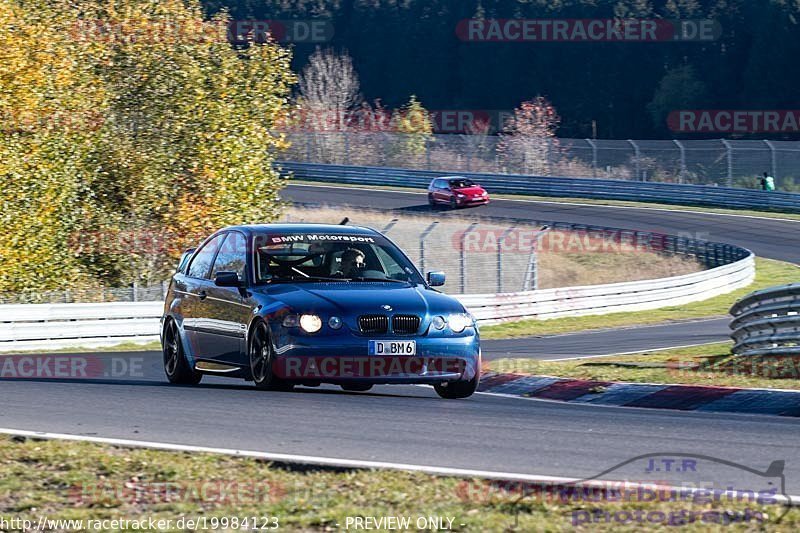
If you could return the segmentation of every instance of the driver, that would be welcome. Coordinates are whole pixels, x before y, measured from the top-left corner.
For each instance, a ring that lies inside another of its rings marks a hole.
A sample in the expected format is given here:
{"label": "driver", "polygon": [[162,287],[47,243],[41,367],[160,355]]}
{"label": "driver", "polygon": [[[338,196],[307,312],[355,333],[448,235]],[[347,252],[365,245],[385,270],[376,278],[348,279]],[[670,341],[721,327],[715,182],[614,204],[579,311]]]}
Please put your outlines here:
{"label": "driver", "polygon": [[342,253],[340,270],[335,274],[350,278],[359,276],[361,270],[365,269],[365,254],[360,250],[353,248],[349,248]]}

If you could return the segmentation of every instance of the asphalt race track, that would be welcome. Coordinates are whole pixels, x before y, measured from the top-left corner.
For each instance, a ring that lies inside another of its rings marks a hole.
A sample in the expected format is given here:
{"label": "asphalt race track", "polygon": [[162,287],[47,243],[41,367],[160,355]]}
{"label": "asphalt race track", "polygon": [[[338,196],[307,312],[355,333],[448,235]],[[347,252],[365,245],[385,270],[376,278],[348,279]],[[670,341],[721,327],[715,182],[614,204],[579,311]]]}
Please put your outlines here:
{"label": "asphalt race track", "polygon": [[[104,354],[103,357],[140,358],[142,371],[115,378],[101,376],[95,380],[0,379],[0,428],[207,446],[280,453],[579,478],[590,477],[628,459],[647,453],[693,453],[709,455],[763,470],[773,461],[785,459],[787,492],[800,495],[800,443],[796,418],[575,405],[481,394],[459,401],[440,400],[429,386],[379,386],[369,393],[346,393],[330,386],[287,393],[261,392],[242,381],[206,377],[199,387],[177,387],[165,383],[159,353]],[[746,246],[762,256],[796,262],[800,256],[800,222],[677,212],[500,200],[475,212],[500,217],[550,219],[655,231],[701,233],[707,238]],[[602,355],[617,352],[706,342],[726,338],[725,319],[632,329],[591,332],[518,341],[488,341],[483,345],[486,357],[527,355],[551,359],[579,355]],[[424,193],[414,194],[291,185],[284,196],[294,201],[427,211]]]}
{"label": "asphalt race track", "polygon": [[[494,200],[490,205],[460,210],[437,209],[435,213],[441,216],[467,216],[473,211],[476,215],[579,223],[683,235],[742,246],[751,250],[758,256],[800,263],[800,221],[706,214],[683,211],[670,211],[648,208],[626,208],[592,205],[580,205],[552,202]],[[420,213],[430,213],[425,191],[411,192],[319,186],[291,185],[282,194],[284,199],[299,202],[338,205],[348,205],[367,208],[404,210]]]}
{"label": "asphalt race track", "polygon": [[464,401],[440,400],[429,386],[381,386],[368,393],[346,393],[330,386],[287,393],[259,391],[243,381],[206,377],[200,387],[171,386],[164,381],[160,353],[105,354],[104,357],[143,358],[141,375],[117,379],[69,381],[0,379],[3,408],[0,414],[0,427],[147,441],[175,443],[338,458],[581,478],[595,476],[619,463],[645,453],[696,453],[710,455],[763,470],[774,460],[787,459],[786,480],[789,493],[800,494],[800,464],[791,460],[800,456],[797,420],[772,416],[728,415],[575,405],[478,394]]}
{"label": "asphalt race track", "polygon": [[481,342],[484,360],[489,360],[510,357],[549,360],[609,355],[718,342],[729,340],[728,318],[721,318],[642,327],[620,328],[547,336],[497,340],[485,340]]}
{"label": "asphalt race track", "polygon": [[[800,221],[714,214],[705,214],[701,212],[673,211],[655,208],[636,208],[521,200],[496,200],[486,206],[455,211],[441,208],[434,211],[427,204],[426,192],[381,190],[319,185],[290,185],[285,191],[284,198],[295,202],[396,210],[418,213],[434,212],[440,216],[469,216],[470,212],[490,217],[570,222],[683,235],[739,245],[752,250],[757,256],[800,263]],[[603,355],[727,340],[729,332],[726,319],[650,328],[626,329],[533,339],[519,339],[500,341],[487,341],[483,344],[487,359],[509,356],[521,357],[534,355],[539,359],[554,359],[578,356]]]}

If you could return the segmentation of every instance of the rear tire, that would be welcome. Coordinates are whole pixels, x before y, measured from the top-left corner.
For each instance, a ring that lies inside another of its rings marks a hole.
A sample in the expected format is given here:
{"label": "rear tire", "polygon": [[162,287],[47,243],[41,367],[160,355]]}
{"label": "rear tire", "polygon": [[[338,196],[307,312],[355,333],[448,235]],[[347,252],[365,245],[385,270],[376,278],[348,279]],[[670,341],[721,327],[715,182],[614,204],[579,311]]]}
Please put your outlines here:
{"label": "rear tire", "polygon": [[340,386],[344,390],[350,392],[366,392],[372,389],[373,385],[371,384],[344,384]]}
{"label": "rear tire", "polygon": [[457,201],[455,197],[451,197],[449,204],[451,209],[457,209],[458,207]]}
{"label": "rear tire", "polygon": [[474,394],[478,387],[480,379],[480,373],[477,371],[475,376],[472,380],[451,382],[446,385],[440,384],[434,385],[434,388],[440,397],[446,399],[461,399],[466,398]]}
{"label": "rear tire", "polygon": [[292,389],[293,385],[275,376],[273,372],[273,366],[275,359],[274,351],[270,340],[267,326],[265,322],[261,321],[253,328],[248,350],[250,366],[250,373],[256,388],[263,390],[273,390],[288,391]]}
{"label": "rear tire", "polygon": [[175,321],[170,319],[165,329],[162,344],[163,357],[165,373],[169,382],[174,384],[195,385],[199,383],[202,378],[202,374],[191,368],[185,356],[179,330]]}

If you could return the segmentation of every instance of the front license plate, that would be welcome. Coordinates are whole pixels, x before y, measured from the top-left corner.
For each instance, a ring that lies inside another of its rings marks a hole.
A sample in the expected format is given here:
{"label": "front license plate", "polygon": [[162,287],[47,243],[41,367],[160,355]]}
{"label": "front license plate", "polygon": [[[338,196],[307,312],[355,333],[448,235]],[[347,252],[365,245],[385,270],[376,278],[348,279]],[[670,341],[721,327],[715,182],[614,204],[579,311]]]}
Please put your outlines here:
{"label": "front license plate", "polygon": [[416,355],[416,341],[381,341],[369,340],[369,355]]}

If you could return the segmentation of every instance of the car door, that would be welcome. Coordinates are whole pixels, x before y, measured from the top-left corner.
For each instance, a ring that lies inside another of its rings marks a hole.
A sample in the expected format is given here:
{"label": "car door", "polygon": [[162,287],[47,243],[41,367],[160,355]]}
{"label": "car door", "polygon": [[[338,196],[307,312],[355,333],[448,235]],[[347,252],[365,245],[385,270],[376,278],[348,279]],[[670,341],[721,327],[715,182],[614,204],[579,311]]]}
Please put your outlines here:
{"label": "car door", "polygon": [[183,312],[183,326],[192,355],[196,358],[201,351],[198,336],[198,332],[204,312],[204,304],[207,297],[209,286],[209,274],[215,257],[221,243],[225,237],[223,233],[207,241],[193,257],[186,271],[185,282],[182,295],[184,299]]}
{"label": "car door", "polygon": [[441,180],[441,179],[437,181],[436,200],[442,202],[449,202],[449,192],[447,182],[446,180]]}
{"label": "car door", "polygon": [[250,317],[250,310],[243,297],[243,288],[235,287],[219,287],[213,283],[218,272],[235,272],[241,281],[247,282],[246,268],[247,254],[246,236],[238,231],[230,231],[221,245],[214,261],[209,278],[210,285],[207,289],[207,295],[202,304],[203,314],[201,327],[197,329],[200,351],[199,358],[232,365],[240,365],[245,363],[243,355],[247,322]]}

